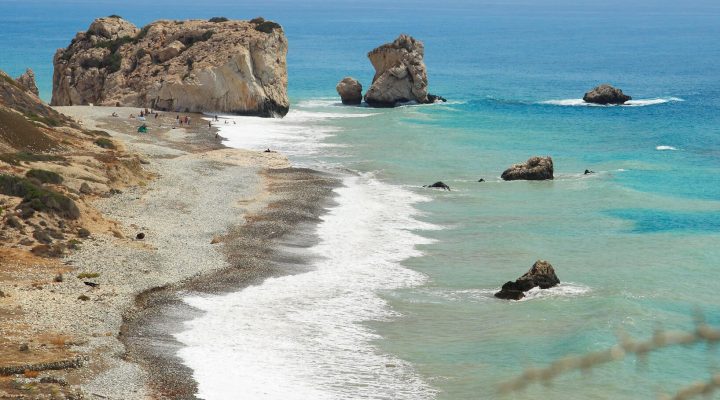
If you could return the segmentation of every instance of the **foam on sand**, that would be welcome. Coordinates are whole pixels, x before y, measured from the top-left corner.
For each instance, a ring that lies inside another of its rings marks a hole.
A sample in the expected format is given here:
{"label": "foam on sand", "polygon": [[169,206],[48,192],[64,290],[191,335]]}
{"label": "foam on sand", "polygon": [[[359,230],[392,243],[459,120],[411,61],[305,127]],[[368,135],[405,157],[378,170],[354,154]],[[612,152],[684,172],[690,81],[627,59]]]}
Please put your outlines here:
{"label": "foam on sand", "polygon": [[428,200],[399,187],[382,183],[369,176],[352,176],[344,179],[344,187],[337,189],[336,206],[323,217],[318,229],[320,243],[311,250],[320,258],[309,272],[268,279],[261,284],[228,295],[194,296],[186,299],[188,304],[205,312],[203,316],[186,323],[187,330],[176,336],[186,347],[177,354],[192,369],[199,388],[199,397],[206,399],[247,398],[258,399],[428,399],[434,397],[434,392],[405,361],[380,352],[372,343],[378,336],[362,322],[377,320],[387,320],[397,316],[376,292],[423,284],[425,276],[399,265],[400,261],[420,254],[414,245],[431,242],[410,230],[434,228],[413,218],[417,213],[412,203]]}

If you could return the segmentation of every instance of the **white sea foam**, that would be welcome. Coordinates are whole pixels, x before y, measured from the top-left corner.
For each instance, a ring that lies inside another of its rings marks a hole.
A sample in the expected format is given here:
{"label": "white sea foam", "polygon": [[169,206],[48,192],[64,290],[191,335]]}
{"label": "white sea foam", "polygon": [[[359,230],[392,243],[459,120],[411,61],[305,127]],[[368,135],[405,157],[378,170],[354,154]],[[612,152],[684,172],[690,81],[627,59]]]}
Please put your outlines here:
{"label": "white sea foam", "polygon": [[585,295],[591,291],[591,288],[587,286],[570,282],[563,282],[556,286],[548,289],[541,289],[537,287],[531,289],[525,293],[525,297],[519,301],[527,301],[536,299],[558,297],[573,297]]}
{"label": "white sea foam", "polygon": [[666,145],[658,145],[660,146],[656,146],[656,150],[661,151],[672,151],[679,150],[675,147]]}
{"label": "white sea foam", "polygon": [[330,210],[318,227],[320,243],[311,250],[321,258],[310,272],[268,279],[263,283],[232,294],[186,298],[187,303],[205,312],[204,316],[186,323],[187,330],[176,336],[186,346],[178,354],[193,371],[199,386],[199,397],[206,399],[247,398],[256,399],[405,399],[432,398],[434,393],[405,361],[380,353],[371,342],[379,337],[361,323],[373,320],[386,320],[395,316],[376,292],[421,284],[426,279],[423,275],[401,266],[399,261],[421,254],[414,245],[432,242],[410,231],[434,227],[413,218],[417,213],[411,203],[428,200],[401,188],[384,184],[368,176],[356,176],[344,179],[344,187],[337,189],[337,207]]}
{"label": "white sea foam", "polygon": [[373,113],[329,112],[319,112],[300,109],[290,111],[284,118],[265,118],[219,115],[220,121],[215,124],[224,140],[223,144],[230,147],[258,150],[270,149],[281,152],[290,156],[310,156],[316,154],[323,148],[332,146],[322,142],[324,139],[335,134],[339,130],[330,122],[335,119],[371,117]]}
{"label": "white sea foam", "polygon": [[[640,99],[628,101],[619,107],[639,107],[663,104],[673,102],[680,102],[685,100],[675,97],[669,97],[665,98]],[[540,104],[556,105],[561,106],[599,107],[615,107],[615,105],[603,105],[585,102],[583,99],[563,99],[559,100],[549,100],[540,102]]]}

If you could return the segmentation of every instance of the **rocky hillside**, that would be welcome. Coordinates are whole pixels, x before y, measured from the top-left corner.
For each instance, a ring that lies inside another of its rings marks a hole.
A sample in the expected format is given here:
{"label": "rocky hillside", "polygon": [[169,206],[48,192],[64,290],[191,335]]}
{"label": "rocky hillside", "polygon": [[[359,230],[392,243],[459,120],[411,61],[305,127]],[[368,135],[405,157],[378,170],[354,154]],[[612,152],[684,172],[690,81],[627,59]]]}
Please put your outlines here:
{"label": "rocky hillside", "polygon": [[52,105],[79,105],[88,104],[145,107],[168,111],[199,112],[221,112],[269,117],[285,115],[288,111],[286,54],[288,45],[281,25],[259,18],[249,21],[228,20],[223,18],[181,21],[159,20],[139,29],[131,23],[117,16],[96,19],[86,32],[79,32],[66,49],[60,49],[55,53]]}
{"label": "rocky hillside", "polygon": [[0,71],[0,256],[9,248],[29,252],[41,256],[59,256],[75,247],[99,225],[102,218],[88,206],[87,201],[147,178],[140,165],[139,159],[119,149],[106,132],[86,130],[71,119],[47,106],[27,87]]}

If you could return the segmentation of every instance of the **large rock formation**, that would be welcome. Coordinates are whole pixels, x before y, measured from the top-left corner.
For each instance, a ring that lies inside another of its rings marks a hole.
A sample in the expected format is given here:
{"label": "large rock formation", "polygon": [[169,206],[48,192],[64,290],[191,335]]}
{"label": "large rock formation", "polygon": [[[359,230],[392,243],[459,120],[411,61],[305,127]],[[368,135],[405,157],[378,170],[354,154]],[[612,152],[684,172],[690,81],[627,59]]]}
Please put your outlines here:
{"label": "large rock formation", "polygon": [[583,98],[585,102],[604,105],[611,104],[622,104],[631,99],[631,96],[626,95],[619,89],[607,84],[603,84],[598,86],[585,94]]}
{"label": "large rock formation", "polygon": [[525,297],[525,292],[535,287],[540,287],[540,289],[547,289],[555,286],[560,283],[551,264],[543,260],[537,260],[530,270],[515,281],[509,281],[504,284],[499,292],[495,293],[496,298],[518,300]]}
{"label": "large rock formation", "polygon": [[365,101],[372,107],[393,107],[399,103],[413,101],[420,103],[428,103],[428,82],[425,64],[423,60],[424,54],[424,46],[422,42],[404,34],[391,43],[385,44],[369,52],[368,56],[376,72],[371,86],[365,96]]}
{"label": "large rock formation", "polygon": [[515,180],[550,180],[554,178],[553,162],[551,157],[539,157],[535,156],[528,159],[526,163],[521,163],[513,165],[502,173],[501,178],[506,181]]}
{"label": "large rock formation", "polygon": [[36,96],[39,96],[39,90],[37,86],[34,73],[32,69],[27,68],[25,72],[17,78],[16,77],[16,82],[26,90],[32,93]]}
{"label": "large rock formation", "polygon": [[282,27],[276,23],[259,18],[249,21],[212,19],[217,22],[199,20],[179,21],[159,20],[139,29],[129,22],[117,17],[95,19],[87,32],[78,32],[68,48],[57,50],[54,59],[54,67],[52,105],[76,105],[87,104],[144,107],[170,111],[197,112],[222,112],[247,115],[272,116],[284,116],[288,111],[286,54],[288,45]]}
{"label": "large rock formation", "polygon": [[361,104],[362,100],[362,87],[361,83],[357,80],[351,77],[346,77],[337,84],[336,89],[341,98],[343,104],[350,105],[357,105]]}

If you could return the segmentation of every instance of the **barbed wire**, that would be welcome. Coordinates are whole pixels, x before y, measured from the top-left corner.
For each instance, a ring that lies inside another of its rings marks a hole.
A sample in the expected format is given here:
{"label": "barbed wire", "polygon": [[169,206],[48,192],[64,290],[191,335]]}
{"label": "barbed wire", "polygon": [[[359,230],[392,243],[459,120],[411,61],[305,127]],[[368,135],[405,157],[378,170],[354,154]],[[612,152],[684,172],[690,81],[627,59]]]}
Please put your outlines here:
{"label": "barbed wire", "polygon": [[[639,358],[643,358],[651,352],[664,348],[674,346],[685,346],[698,343],[717,344],[720,340],[720,330],[713,327],[701,321],[697,321],[694,332],[657,330],[649,340],[635,340],[624,334],[620,339],[620,343],[608,349],[589,353],[582,355],[565,357],[552,362],[549,366],[540,368],[528,368],[520,375],[499,385],[499,393],[504,394],[521,390],[534,383],[542,383],[547,384],[560,375],[567,372],[580,370],[584,372],[603,364],[624,359],[627,355],[634,355]],[[697,382],[680,390],[670,397],[662,397],[663,399],[676,400],[685,400],[701,395],[707,395],[720,387],[720,374],[716,374],[706,381]]]}

